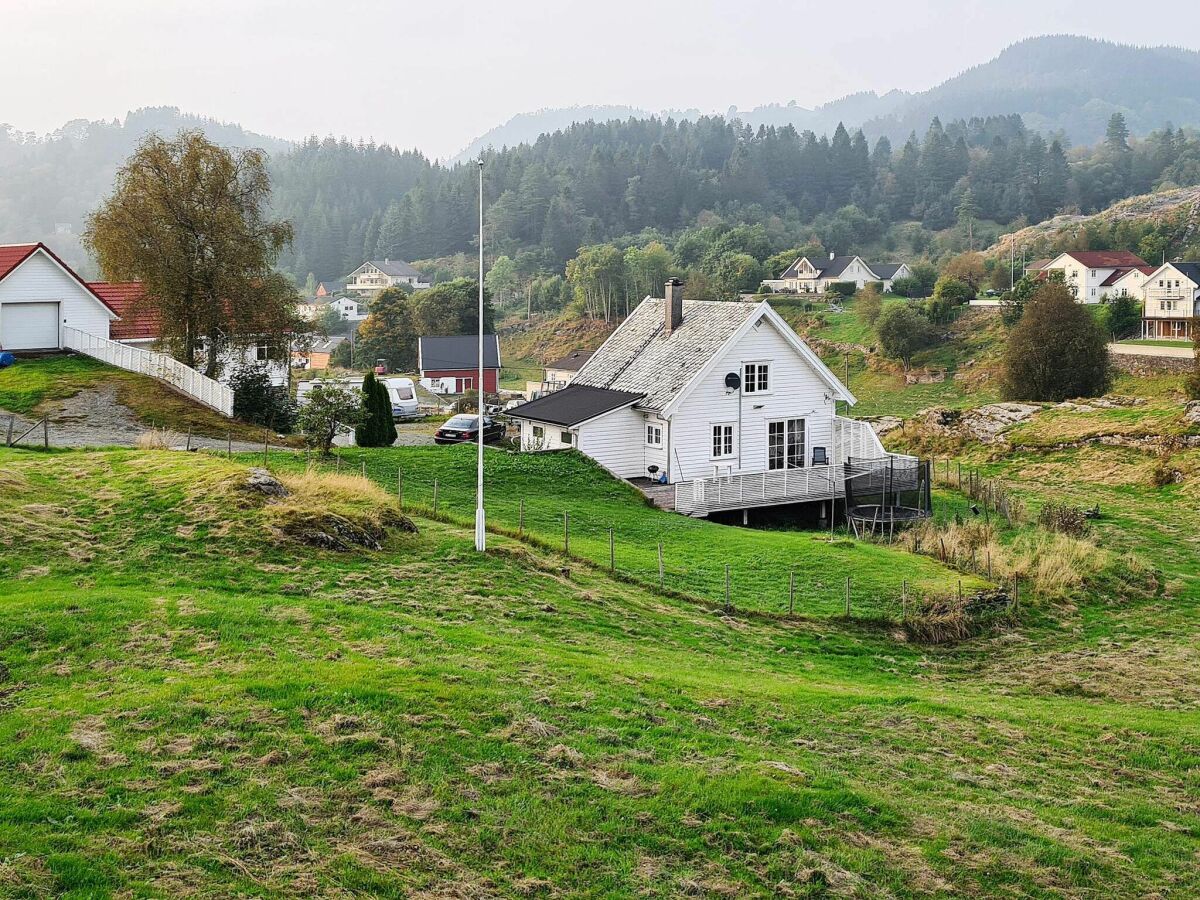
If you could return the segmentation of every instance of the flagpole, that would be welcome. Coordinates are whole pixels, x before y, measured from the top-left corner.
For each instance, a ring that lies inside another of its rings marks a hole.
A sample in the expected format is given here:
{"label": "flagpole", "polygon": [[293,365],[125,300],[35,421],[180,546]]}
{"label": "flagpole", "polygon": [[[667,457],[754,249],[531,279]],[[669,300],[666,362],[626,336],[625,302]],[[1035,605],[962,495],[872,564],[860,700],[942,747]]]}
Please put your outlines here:
{"label": "flagpole", "polygon": [[483,209],[483,173],[484,163],[481,157],[478,162],[479,174],[479,267],[478,298],[478,424],[477,461],[477,504],[475,520],[475,545],[477,552],[486,552],[486,521],[484,505],[484,491],[483,468],[485,392],[484,369],[484,256],[483,229],[484,220]]}

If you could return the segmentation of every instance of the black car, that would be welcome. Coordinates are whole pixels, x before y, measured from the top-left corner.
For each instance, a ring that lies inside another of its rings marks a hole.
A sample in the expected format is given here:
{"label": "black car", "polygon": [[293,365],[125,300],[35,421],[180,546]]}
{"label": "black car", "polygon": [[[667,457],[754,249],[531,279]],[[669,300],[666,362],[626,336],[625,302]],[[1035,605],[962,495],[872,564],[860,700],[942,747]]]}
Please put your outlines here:
{"label": "black car", "polygon": [[[435,433],[434,442],[440,445],[478,441],[478,414],[459,414],[446,421]],[[495,443],[505,438],[506,426],[490,417],[484,416],[484,443]]]}

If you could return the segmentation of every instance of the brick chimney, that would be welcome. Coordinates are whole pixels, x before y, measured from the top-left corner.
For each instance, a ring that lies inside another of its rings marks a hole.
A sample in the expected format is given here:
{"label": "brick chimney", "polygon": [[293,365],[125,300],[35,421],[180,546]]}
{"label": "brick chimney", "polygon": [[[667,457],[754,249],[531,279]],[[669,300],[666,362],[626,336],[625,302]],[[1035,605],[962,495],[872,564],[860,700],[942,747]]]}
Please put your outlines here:
{"label": "brick chimney", "polygon": [[666,281],[665,290],[664,332],[669,335],[682,323],[683,315],[683,284],[679,279],[671,278]]}

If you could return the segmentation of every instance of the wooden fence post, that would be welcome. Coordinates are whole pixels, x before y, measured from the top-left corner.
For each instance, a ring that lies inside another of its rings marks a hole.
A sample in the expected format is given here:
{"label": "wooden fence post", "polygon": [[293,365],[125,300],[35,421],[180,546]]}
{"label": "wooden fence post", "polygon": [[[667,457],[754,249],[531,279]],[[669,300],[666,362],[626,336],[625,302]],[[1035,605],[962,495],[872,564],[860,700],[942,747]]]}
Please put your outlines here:
{"label": "wooden fence post", "polygon": [[657,555],[660,590],[665,588],[665,572],[663,550],[663,545],[660,540],[657,545]]}
{"label": "wooden fence post", "polygon": [[335,472],[340,475],[341,463],[341,459],[340,454],[335,453]]}
{"label": "wooden fence post", "polygon": [[845,615],[848,619],[851,615],[851,576],[847,575],[845,583]]}
{"label": "wooden fence post", "polygon": [[519,537],[523,538],[524,534],[525,518],[525,500],[523,496],[520,498],[519,519],[519,528],[518,526]]}
{"label": "wooden fence post", "polygon": [[907,580],[902,580],[902,622],[907,622]]}
{"label": "wooden fence post", "polygon": [[366,461],[364,457],[361,462],[361,473],[364,480],[367,476],[366,465]]}
{"label": "wooden fence post", "polygon": [[726,612],[731,611],[731,568],[729,564],[725,564],[725,606]]}
{"label": "wooden fence post", "polygon": [[269,432],[264,432],[264,468],[269,469]]}
{"label": "wooden fence post", "polygon": [[433,510],[435,515],[437,515],[438,511],[439,480],[435,477],[433,484]]}
{"label": "wooden fence post", "polygon": [[12,438],[15,422],[15,414],[10,415],[10,416],[7,428],[6,442],[6,446],[12,446]]}
{"label": "wooden fence post", "polygon": [[789,618],[794,614],[795,584],[795,575],[794,571],[789,571]]}
{"label": "wooden fence post", "polygon": [[231,459],[232,455],[232,436],[231,432],[227,432],[227,458]]}
{"label": "wooden fence post", "polygon": [[563,521],[564,529],[563,533],[564,543],[564,554],[569,555],[569,512],[564,511],[563,516]]}
{"label": "wooden fence post", "polygon": [[610,557],[610,572],[615,572],[615,546],[614,529],[610,526],[608,530]]}
{"label": "wooden fence post", "polygon": [[49,449],[48,428],[48,416],[44,415],[42,420],[44,449]]}
{"label": "wooden fence post", "polygon": [[190,451],[191,449],[192,441],[193,427],[189,425],[187,436],[187,440],[185,450]]}

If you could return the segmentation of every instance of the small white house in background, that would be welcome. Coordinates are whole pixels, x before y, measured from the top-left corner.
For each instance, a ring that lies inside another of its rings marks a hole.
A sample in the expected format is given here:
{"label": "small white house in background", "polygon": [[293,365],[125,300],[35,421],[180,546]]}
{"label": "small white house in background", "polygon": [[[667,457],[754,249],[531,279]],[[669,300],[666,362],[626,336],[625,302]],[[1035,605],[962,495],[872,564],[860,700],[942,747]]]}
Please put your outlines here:
{"label": "small white house in background", "polygon": [[1131,297],[1141,300],[1143,295],[1143,290],[1149,275],[1156,271],[1150,266],[1135,266],[1115,270],[1101,285],[1102,298]]}
{"label": "small white house in background", "polygon": [[334,311],[345,321],[359,322],[367,319],[366,303],[360,298],[340,297],[329,301],[328,308]]}
{"label": "small white house in background", "polygon": [[1149,339],[1178,340],[1189,340],[1193,337],[1196,317],[1200,314],[1200,262],[1176,262],[1165,264],[1152,272],[1147,278],[1142,288],[1143,308],[1142,336]]}
{"label": "small white house in background", "polygon": [[1101,303],[1107,291],[1105,284],[1118,270],[1143,267],[1148,264],[1135,254],[1125,251],[1069,251],[1059,255],[1041,269],[1039,273],[1061,272],[1066,284],[1072,291],[1077,301],[1086,304]]}
{"label": "small white house in background", "polygon": [[509,414],[521,424],[521,448],[532,451],[574,447],[619,477],[676,484],[676,509],[690,514],[837,498],[844,485],[843,463],[850,459],[883,459],[887,455],[867,423],[836,416],[835,401],[853,404],[856,399],[768,303],[683,301],[681,284],[667,282],[665,299],[646,298],[587,361],[567,387],[514,408]]}
{"label": "small white house in background", "polygon": [[344,290],[367,299],[383,289],[405,285],[417,290],[431,287],[430,279],[402,260],[383,259],[366,261],[347,276]]}
{"label": "small white house in background", "polygon": [[824,293],[831,284],[839,282],[853,283],[858,290],[871,282],[880,282],[884,292],[891,292],[894,280],[911,276],[911,271],[906,263],[869,263],[857,256],[841,256],[831,253],[828,260],[816,257],[800,257],[779,278],[766,280],[763,284],[775,291],[786,291],[796,293]]}
{"label": "small white house in background", "polygon": [[106,339],[110,338],[110,324],[119,319],[119,314],[92,286],[85,282],[43,243],[0,246],[0,350],[54,350],[63,348],[63,328],[70,328]]}

